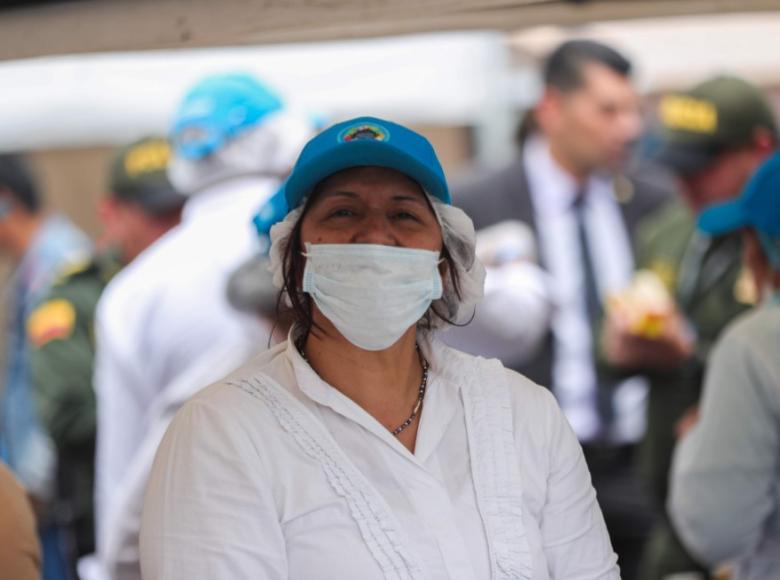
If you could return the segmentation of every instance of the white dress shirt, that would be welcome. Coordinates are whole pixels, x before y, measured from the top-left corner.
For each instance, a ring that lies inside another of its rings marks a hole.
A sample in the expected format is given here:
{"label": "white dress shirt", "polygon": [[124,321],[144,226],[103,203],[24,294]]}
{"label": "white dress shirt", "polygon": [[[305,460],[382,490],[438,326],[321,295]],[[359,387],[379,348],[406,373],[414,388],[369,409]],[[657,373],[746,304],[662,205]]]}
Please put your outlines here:
{"label": "white dress shirt", "polygon": [[[597,408],[597,378],[594,358],[593,331],[590,326],[585,299],[585,284],[575,208],[575,200],[580,189],[574,178],[557,164],[550,153],[548,143],[540,136],[528,140],[523,150],[523,160],[529,184],[539,238],[542,261],[549,273],[556,306],[552,319],[554,352],[552,388],[563,410],[581,441],[589,441],[598,436],[601,429]],[[584,210],[587,234],[596,281],[602,302],[613,292],[624,290],[630,283],[634,268],[630,240],[609,178],[594,173],[584,185]],[[618,386],[613,399],[615,421],[607,438],[613,443],[630,443],[638,441],[644,433],[647,383],[639,377],[632,377]]]}
{"label": "white dress shirt", "polygon": [[[226,286],[229,275],[257,249],[257,237],[251,225],[252,215],[279,184],[275,179],[243,178],[222,183],[191,197],[185,205],[181,224],[166,234],[111,281],[98,304],[96,319],[96,361],[95,380],[98,409],[98,434],[96,472],[97,543],[99,556],[113,578],[121,574],[114,570],[120,565],[138,570],[137,539],[142,494],[153,456],[167,421],[178,406],[199,389],[231,371],[267,345],[267,329],[256,318],[234,311],[227,302]],[[128,570],[127,579],[139,576]]]}
{"label": "white dress shirt", "polygon": [[431,367],[414,455],[369,414],[342,393],[323,382],[288,341],[263,354],[226,379],[200,392],[179,411],[159,448],[146,493],[141,536],[143,577],[158,580],[302,580],[389,579],[466,580],[619,579],[619,572],[580,447],[550,393],[495,361],[466,355],[420,335],[420,346]]}

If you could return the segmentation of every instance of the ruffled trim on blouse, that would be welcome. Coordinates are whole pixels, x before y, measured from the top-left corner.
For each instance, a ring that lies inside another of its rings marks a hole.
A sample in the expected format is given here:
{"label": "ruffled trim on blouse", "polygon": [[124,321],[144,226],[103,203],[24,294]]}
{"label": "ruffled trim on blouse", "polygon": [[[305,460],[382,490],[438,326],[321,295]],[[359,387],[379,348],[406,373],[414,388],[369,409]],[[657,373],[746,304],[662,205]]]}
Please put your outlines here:
{"label": "ruffled trim on blouse", "polygon": [[351,513],[370,552],[382,571],[386,580],[420,580],[424,578],[420,567],[408,549],[406,539],[389,506],[338,446],[329,433],[309,411],[288,392],[269,377],[263,376],[252,379],[230,383],[265,403],[283,429],[290,434],[307,456],[320,464],[329,483],[338,496],[345,500]]}
{"label": "ruffled trim on blouse", "polygon": [[495,580],[530,580],[533,572],[532,557],[523,519],[523,496],[514,437],[512,404],[503,366],[497,361],[474,359],[471,368],[478,367],[479,372],[472,371],[462,374],[463,387],[461,391],[465,410],[472,469],[478,504],[488,531],[489,546],[493,571],[492,575]]}
{"label": "ruffled trim on blouse", "polygon": [[[479,509],[486,530],[493,580],[531,580],[533,573],[533,560],[523,518],[523,494],[514,436],[512,403],[504,368],[498,361],[469,356],[447,347],[428,336],[422,335],[421,345],[432,364],[432,369],[459,387],[464,407],[472,475]],[[291,435],[305,453],[320,464],[333,490],[347,502],[350,511],[370,552],[388,580],[423,580],[422,569],[409,549],[407,540],[390,507],[340,448],[327,430],[311,412],[290,393],[266,374],[250,380],[230,383],[265,403],[285,431]]]}

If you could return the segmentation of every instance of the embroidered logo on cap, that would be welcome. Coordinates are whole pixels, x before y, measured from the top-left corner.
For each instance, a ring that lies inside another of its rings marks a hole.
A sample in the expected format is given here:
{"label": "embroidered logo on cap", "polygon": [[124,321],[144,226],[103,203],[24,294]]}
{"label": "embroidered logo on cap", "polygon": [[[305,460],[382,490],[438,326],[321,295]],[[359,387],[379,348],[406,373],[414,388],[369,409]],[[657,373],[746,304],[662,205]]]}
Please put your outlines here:
{"label": "embroidered logo on cap", "polygon": [[349,142],[359,140],[388,141],[390,134],[386,128],[376,124],[361,123],[347,128],[340,133],[338,137],[338,142]]}
{"label": "embroidered logo on cap", "polygon": [[171,152],[169,144],[163,140],[157,140],[149,142],[143,143],[131,149],[126,155],[124,162],[124,169],[130,177],[136,177],[141,174],[165,170],[169,160]]}
{"label": "embroidered logo on cap", "polygon": [[660,115],[665,127],[697,133],[712,134],[716,132],[718,125],[718,116],[716,107],[709,101],[676,95],[663,98],[660,104]]}

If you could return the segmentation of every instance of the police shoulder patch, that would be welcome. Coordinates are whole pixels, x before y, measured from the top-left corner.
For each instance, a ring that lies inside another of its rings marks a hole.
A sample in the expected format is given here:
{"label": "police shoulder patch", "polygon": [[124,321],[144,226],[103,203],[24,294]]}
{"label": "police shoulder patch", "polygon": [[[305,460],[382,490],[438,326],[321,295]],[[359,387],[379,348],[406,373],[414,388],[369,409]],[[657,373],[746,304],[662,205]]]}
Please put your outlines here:
{"label": "police shoulder patch", "polygon": [[76,319],[76,312],[72,303],[64,299],[54,299],[43,303],[33,311],[28,320],[27,325],[28,340],[35,346],[39,348],[54,340],[64,339],[71,336],[75,327]]}

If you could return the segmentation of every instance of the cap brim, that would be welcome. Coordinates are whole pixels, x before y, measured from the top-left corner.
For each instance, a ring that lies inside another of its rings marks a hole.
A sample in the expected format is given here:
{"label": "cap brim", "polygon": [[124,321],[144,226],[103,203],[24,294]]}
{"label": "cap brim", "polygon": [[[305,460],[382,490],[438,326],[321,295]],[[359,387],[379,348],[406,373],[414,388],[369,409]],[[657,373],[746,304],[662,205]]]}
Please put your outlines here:
{"label": "cap brim", "polygon": [[317,184],[329,176],[342,170],[362,166],[376,166],[394,169],[412,178],[428,193],[446,203],[451,203],[449,191],[437,173],[403,150],[387,142],[362,140],[342,145],[336,150],[331,150],[311,159],[303,166],[297,167],[285,185],[285,195],[290,208],[297,207]]}
{"label": "cap brim", "polygon": [[655,159],[658,163],[669,168],[676,173],[682,176],[690,175],[704,169],[711,164],[718,153],[717,149],[705,148],[691,144],[675,142],[667,142],[658,153]]}
{"label": "cap brim", "polygon": [[162,214],[180,208],[185,202],[187,198],[172,188],[158,189],[136,188],[129,190],[125,189],[115,190],[115,196],[119,199],[136,204],[141,207],[147,212],[153,214]]}
{"label": "cap brim", "polygon": [[705,209],[700,215],[698,221],[698,228],[704,232],[711,235],[721,235],[741,229],[749,225],[749,219],[744,209],[740,198],[731,201],[711,206]]}

